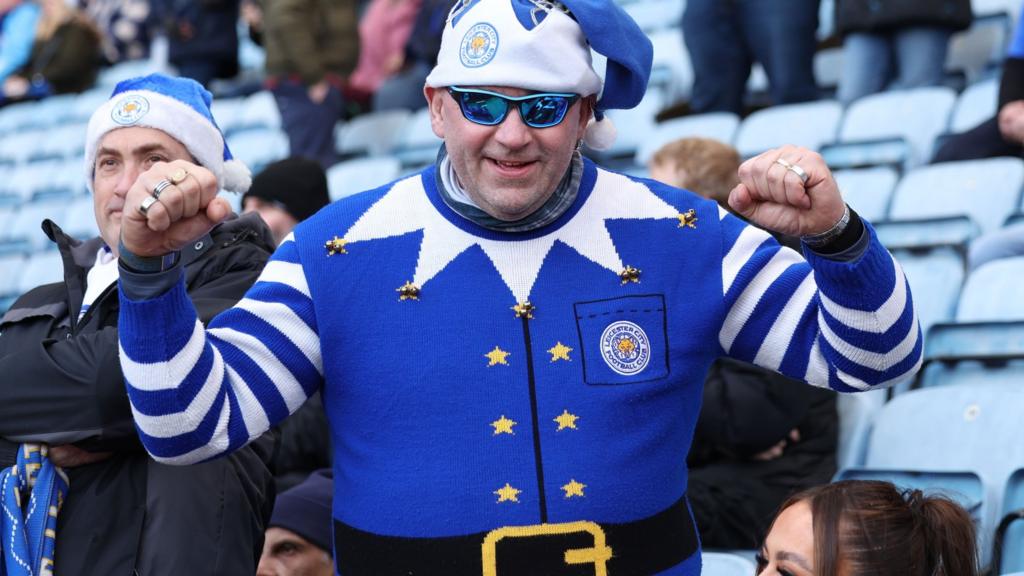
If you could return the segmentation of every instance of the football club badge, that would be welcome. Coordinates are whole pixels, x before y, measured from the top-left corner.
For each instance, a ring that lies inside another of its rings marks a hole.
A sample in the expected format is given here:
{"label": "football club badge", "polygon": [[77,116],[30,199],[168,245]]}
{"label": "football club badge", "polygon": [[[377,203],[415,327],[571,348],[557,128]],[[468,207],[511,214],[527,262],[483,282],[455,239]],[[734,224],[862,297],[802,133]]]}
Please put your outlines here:
{"label": "football club badge", "polygon": [[137,94],[124,97],[114,106],[111,112],[111,117],[114,122],[120,125],[131,125],[137,122],[149,112],[150,105],[147,99],[143,96]]}
{"label": "football club badge", "polygon": [[628,376],[638,374],[646,368],[650,360],[651,352],[650,342],[647,335],[639,325],[628,321],[617,321],[606,327],[601,336],[600,342],[601,354],[606,364],[615,372],[621,375]]}
{"label": "football club badge", "polygon": [[488,23],[478,23],[470,28],[466,33],[462,41],[460,52],[460,58],[463,65],[470,68],[475,68],[483,66],[490,62],[495,56],[498,46],[498,35],[496,29]]}

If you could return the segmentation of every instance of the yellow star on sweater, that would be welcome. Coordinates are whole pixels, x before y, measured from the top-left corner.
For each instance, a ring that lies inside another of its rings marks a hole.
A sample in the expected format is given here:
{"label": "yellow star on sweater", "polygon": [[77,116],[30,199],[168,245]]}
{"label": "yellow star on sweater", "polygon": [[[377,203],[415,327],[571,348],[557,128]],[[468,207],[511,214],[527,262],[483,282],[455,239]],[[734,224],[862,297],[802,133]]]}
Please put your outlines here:
{"label": "yellow star on sweater", "polygon": [[494,435],[497,435],[505,433],[514,435],[513,427],[518,423],[513,420],[509,419],[503,415],[499,419],[491,423],[494,428]]}
{"label": "yellow star on sweater", "polygon": [[568,410],[564,410],[562,414],[553,419],[558,425],[557,432],[567,428],[573,429],[577,429],[576,425],[576,421],[579,417],[576,415],[569,413]]}
{"label": "yellow star on sweater", "polygon": [[561,488],[565,493],[565,498],[578,497],[584,497],[584,489],[588,485],[577,482],[573,478],[569,483],[562,486]]}
{"label": "yellow star on sweater", "polygon": [[518,496],[522,491],[513,487],[507,482],[505,486],[493,492],[499,497],[498,502],[499,503],[508,501],[518,503]]}
{"label": "yellow star on sweater", "polygon": [[570,361],[569,353],[574,349],[563,345],[559,340],[555,346],[546,351],[551,355],[551,362],[554,362],[560,359]]}
{"label": "yellow star on sweater", "polygon": [[489,361],[488,368],[499,364],[504,365],[508,365],[507,358],[511,353],[501,350],[497,345],[493,350],[484,355]]}

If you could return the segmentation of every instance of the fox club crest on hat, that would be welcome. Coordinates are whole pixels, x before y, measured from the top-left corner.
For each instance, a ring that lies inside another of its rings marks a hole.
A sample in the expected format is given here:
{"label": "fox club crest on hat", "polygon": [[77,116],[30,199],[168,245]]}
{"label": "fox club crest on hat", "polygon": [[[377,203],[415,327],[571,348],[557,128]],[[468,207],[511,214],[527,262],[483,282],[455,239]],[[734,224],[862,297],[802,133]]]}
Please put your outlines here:
{"label": "fox club crest on hat", "polygon": [[118,83],[109,99],[94,112],[89,123],[86,136],[85,157],[86,180],[91,190],[97,148],[104,135],[113,130],[134,126],[161,130],[181,143],[199,164],[213,172],[222,189],[234,192],[245,192],[251,184],[251,173],[243,163],[233,158],[225,140],[210,111],[212,96],[202,85],[188,78],[176,78],[161,74],[152,74],[147,76],[129,79]]}
{"label": "fox club crest on hat", "polygon": [[[443,34],[437,64],[425,81],[430,87],[463,86],[498,86],[550,92],[570,92],[586,96],[600,94],[596,106],[594,123],[587,129],[586,143],[594,148],[607,148],[615,139],[615,129],[604,115],[605,110],[632,108],[643,99],[649,78],[653,54],[651,42],[629,15],[612,0],[458,0],[449,14]],[[592,65],[591,48],[608,59],[603,83]]]}

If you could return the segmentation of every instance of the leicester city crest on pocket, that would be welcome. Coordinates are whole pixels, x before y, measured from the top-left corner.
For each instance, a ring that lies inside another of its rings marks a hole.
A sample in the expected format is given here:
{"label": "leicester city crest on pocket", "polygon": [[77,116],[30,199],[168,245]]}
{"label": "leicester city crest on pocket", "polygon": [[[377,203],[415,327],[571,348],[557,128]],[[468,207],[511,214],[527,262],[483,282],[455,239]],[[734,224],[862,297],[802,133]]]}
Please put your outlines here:
{"label": "leicester city crest on pocket", "polygon": [[462,41],[460,52],[460,58],[463,65],[470,68],[474,68],[484,66],[494,58],[498,47],[498,35],[496,29],[491,25],[485,22],[476,24],[467,31]]}
{"label": "leicester city crest on pocket", "polygon": [[628,376],[640,373],[646,368],[651,356],[651,346],[647,335],[639,325],[628,321],[617,321],[606,327],[601,336],[600,343],[602,356],[606,364],[615,372],[621,375]]}

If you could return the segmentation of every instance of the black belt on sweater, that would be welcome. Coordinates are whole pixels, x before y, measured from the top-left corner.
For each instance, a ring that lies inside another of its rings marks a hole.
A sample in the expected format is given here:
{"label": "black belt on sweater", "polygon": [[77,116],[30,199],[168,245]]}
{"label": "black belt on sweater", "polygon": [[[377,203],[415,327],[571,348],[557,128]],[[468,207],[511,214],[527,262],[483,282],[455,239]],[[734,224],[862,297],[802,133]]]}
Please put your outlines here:
{"label": "black belt on sweater", "polygon": [[336,567],[341,576],[476,576],[635,576],[655,574],[678,564],[697,551],[698,543],[695,527],[684,496],[668,508],[650,517],[627,523],[597,523],[586,521],[506,527],[487,532],[455,537],[417,538],[385,536],[366,532],[335,520],[334,529]]}

